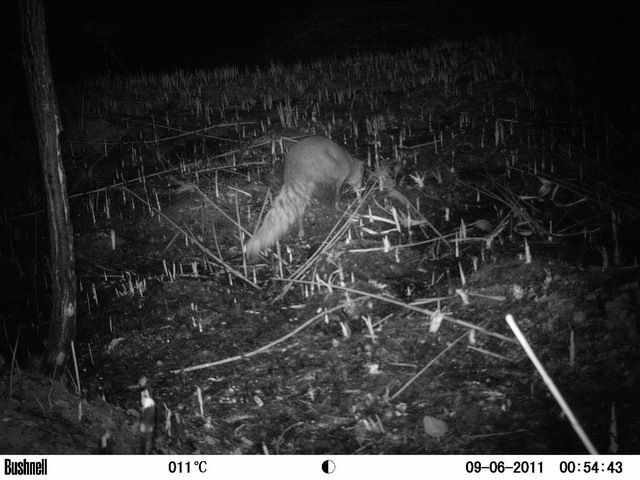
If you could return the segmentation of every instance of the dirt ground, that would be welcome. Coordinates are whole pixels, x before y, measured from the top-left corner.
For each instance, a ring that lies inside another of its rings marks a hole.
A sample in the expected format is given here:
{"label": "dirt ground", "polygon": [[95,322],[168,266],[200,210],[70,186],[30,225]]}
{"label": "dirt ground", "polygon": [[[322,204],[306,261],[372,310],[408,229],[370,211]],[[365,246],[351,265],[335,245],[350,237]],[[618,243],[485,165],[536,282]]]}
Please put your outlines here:
{"label": "dirt ground", "polygon": [[[28,371],[13,379],[13,393],[7,398],[7,375],[3,378],[1,451],[5,453],[98,453],[101,436],[109,431],[115,453],[141,453],[144,442],[140,430],[140,395],[136,375],[146,375],[154,389],[158,415],[154,451],[158,453],[262,453],[263,448],[273,453],[472,453],[487,454],[584,453],[584,448],[519,346],[478,333],[473,343],[467,329],[445,323],[436,335],[428,333],[429,319],[414,312],[395,313],[391,307],[375,316],[387,319],[377,327],[375,344],[361,322],[353,322],[342,312],[327,322],[322,318],[281,345],[258,355],[186,374],[169,372],[175,367],[221,359],[254,349],[294,329],[304,319],[314,316],[317,308],[340,302],[334,294],[300,309],[289,307],[268,319],[240,306],[224,313],[208,311],[220,304],[207,281],[178,281],[162,294],[169,305],[186,294],[200,306],[198,317],[208,320],[200,333],[198,325],[164,316],[137,320],[147,327],[118,333],[122,340],[110,353],[94,354],[94,365],[83,367],[83,399],[73,393],[73,386],[52,382]],[[507,311],[513,314],[599,451],[606,454],[611,444],[609,419],[613,408],[617,421],[617,444],[626,446],[620,453],[637,452],[638,442],[637,295],[638,283],[599,273],[549,266],[555,272],[549,286],[545,286],[545,265],[525,265],[515,261],[500,261],[487,266],[469,279],[472,304],[450,306],[450,315],[510,336],[502,319]],[[447,432],[431,437],[423,425],[426,417],[444,420]],[[444,351],[442,356],[397,397],[390,400],[422,367]],[[346,339],[337,324],[342,321],[351,324],[351,337]],[[514,284],[522,287],[526,295],[520,301],[513,298]],[[577,350],[572,363],[569,345],[572,331]],[[165,417],[169,409],[175,415],[168,428]],[[200,413],[197,388],[202,396],[204,415]],[[364,305],[358,313],[369,312],[377,310]],[[182,425],[176,424],[175,413],[182,417]]]}

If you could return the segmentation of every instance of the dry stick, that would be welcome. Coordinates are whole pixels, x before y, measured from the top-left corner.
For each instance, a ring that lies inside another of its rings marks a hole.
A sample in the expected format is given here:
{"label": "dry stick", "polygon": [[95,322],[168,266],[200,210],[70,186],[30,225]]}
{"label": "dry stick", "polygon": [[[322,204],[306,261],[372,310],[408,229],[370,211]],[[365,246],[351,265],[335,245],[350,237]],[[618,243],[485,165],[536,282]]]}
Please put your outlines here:
{"label": "dry stick", "polygon": [[[432,239],[397,245],[392,246],[388,247],[388,251],[401,250],[418,246],[431,244],[439,242],[443,239],[439,238],[432,238]],[[353,248],[348,251],[352,252],[371,252],[384,251],[386,247],[382,246],[381,247],[361,248]],[[458,241],[461,244],[467,242],[485,242],[487,239],[487,237],[467,237]],[[448,234],[444,237],[454,237],[455,233]]]}
{"label": "dry stick", "polygon": [[[193,366],[182,369],[172,370],[171,373],[178,373],[194,371],[244,359],[249,358],[265,351],[293,336],[309,326],[317,320],[332,312],[346,307],[346,304],[342,303],[327,310],[324,310],[287,334],[280,338],[249,353],[235,356],[213,362]],[[361,297],[351,300],[354,301],[365,300],[368,297]]]}
{"label": "dry stick", "polygon": [[407,382],[393,395],[388,400],[393,401],[400,395],[419,377],[425,372],[437,361],[447,352],[455,346],[459,342],[463,339],[468,336],[468,332],[466,332],[461,335],[443,350],[437,355],[429,362],[417,373]]}
{"label": "dry stick", "polygon": [[[530,215],[525,206],[521,206],[524,202],[528,207],[528,204],[515,193],[504,188],[495,182],[494,182],[497,188],[503,190],[505,195],[504,198],[495,193],[483,188],[477,188],[477,190],[481,191],[487,196],[495,199],[495,200],[504,204],[509,208],[511,213],[518,219],[520,220],[520,223],[524,222],[532,228],[537,233],[543,236],[548,237],[551,233]],[[510,217],[506,214],[501,223],[506,223]],[[494,232],[498,230],[498,227]]]}
{"label": "dry stick", "polygon": [[[288,281],[303,277],[307,271],[323,253],[333,246],[344,233],[350,224],[350,220],[345,223],[338,222],[331,231],[327,238],[331,238],[328,240],[325,239],[320,247],[308,258],[306,262],[295,271],[291,276],[286,279],[282,278],[282,270],[280,280]],[[272,304],[281,299],[293,285],[292,283],[287,283],[280,294],[275,299],[270,302]],[[341,227],[336,231],[338,224]],[[354,217],[351,215],[350,219]]]}
{"label": "dry stick", "polygon": [[78,367],[76,356],[74,341],[72,339],[71,341],[71,351],[75,370],[75,374],[77,379],[77,388],[76,393],[81,396],[81,386]]}
{"label": "dry stick", "polygon": [[495,186],[504,193],[504,197],[501,197],[494,193],[482,188],[487,196],[491,197],[505,204],[516,216],[519,220],[524,221],[540,234],[547,236],[550,233],[537,221],[530,214],[527,207],[535,208],[536,212],[540,210],[534,207],[519,194],[511,190],[510,190],[494,181]]}
{"label": "dry stick", "polygon": [[[105,118],[114,119],[142,126],[149,126],[166,131],[178,132],[178,134],[171,137],[165,137],[159,140],[160,143],[185,137],[189,137],[201,132],[203,133],[209,130],[225,127],[232,127],[240,125],[255,125],[260,122],[255,121],[233,122],[219,123],[208,126],[190,130],[186,130],[182,128],[144,121],[137,119],[115,115],[109,115]],[[128,142],[121,142],[124,145],[152,144],[159,143],[155,139],[153,140],[139,140]],[[205,138],[221,140],[218,136],[206,135]],[[108,145],[113,146],[120,145],[120,142],[105,142]],[[237,149],[232,152],[237,152]]]}
{"label": "dry stick", "polygon": [[[174,229],[190,239],[191,243],[195,244],[199,248],[206,254],[229,272],[233,274],[251,286],[257,289],[261,288],[246,277],[240,272],[231,267],[219,257],[206,247],[193,235],[183,229],[163,213],[159,211],[156,207],[149,206],[165,219]],[[140,201],[144,203],[144,200],[138,195],[126,187],[123,188]]]}
{"label": "dry stick", "polygon": [[[419,219],[423,220],[440,239],[452,250],[451,245],[447,241],[444,235],[440,233],[437,229],[425,216],[420,213],[406,197],[394,188],[390,192],[391,198],[395,198],[405,203],[409,208],[412,211],[417,215],[415,220]],[[420,227],[426,238],[427,234],[420,224]],[[407,225],[407,229],[411,229],[411,225]]]}
{"label": "dry stick", "polygon": [[637,207],[637,200],[638,196],[628,192],[612,192],[607,194],[607,201],[601,200],[594,190],[577,183],[571,183],[568,181],[557,177],[551,178],[542,174],[533,174],[514,167],[515,170],[523,172],[535,177],[540,181],[548,181],[574,194],[580,198],[572,203],[560,206],[569,207],[586,201],[602,208],[608,208],[609,199],[615,203],[616,207],[629,215],[636,215],[640,214],[640,208]]}
{"label": "dry stick", "polygon": [[[238,195],[237,186],[236,184],[235,204],[236,216],[237,220],[238,232],[238,237],[241,243],[243,243],[243,234],[242,229],[238,201]],[[242,255],[242,262],[243,272],[246,278],[247,274],[248,276],[246,257],[245,255]],[[241,249],[242,251],[242,244]]]}
{"label": "dry stick", "polygon": [[[580,198],[572,203],[560,206],[567,208],[586,201],[602,208],[608,207],[606,203],[601,201],[595,197],[592,191],[579,184],[571,183],[563,179],[542,174],[535,174],[517,167],[510,167],[515,171],[519,172],[523,175],[529,175],[537,179],[542,182],[549,182],[570,192]],[[482,189],[485,194],[507,205],[513,210],[520,199],[518,195],[506,189],[494,181],[494,184],[500,189],[505,190],[514,199],[509,201],[488,190]],[[616,203],[618,207],[623,209],[629,214],[636,214],[640,212],[638,209],[633,207],[633,203],[628,198],[624,198],[619,196]],[[586,219],[564,228],[563,231],[571,228],[575,228],[579,227],[581,223],[586,223]],[[557,231],[553,236],[566,236]],[[582,231],[574,233],[576,235],[583,235]],[[468,189],[473,187],[462,182]],[[546,229],[542,229],[543,233],[547,235]],[[533,221],[530,218],[529,222]]]}
{"label": "dry stick", "polygon": [[[364,205],[364,201],[371,195],[374,190],[374,186],[370,186],[357,204],[355,202],[351,204],[347,210],[329,233],[321,245],[302,266],[297,269],[288,279],[278,279],[289,282],[284,286],[283,291],[270,303],[272,304],[284,297],[284,296],[292,286],[293,282],[305,275],[307,271],[322,254],[334,246],[348,229],[360,208]],[[343,223],[343,220],[348,214],[348,218]],[[351,210],[354,205],[356,205],[352,212]]]}
{"label": "dry stick", "polygon": [[[112,189],[126,188],[126,184],[142,183],[142,178],[135,177],[131,179],[111,184],[107,186],[97,188],[90,191],[69,195],[69,199],[72,199],[106,191]],[[200,174],[212,171],[227,170],[234,170],[240,167],[249,167],[266,165],[266,162],[252,162],[235,165],[227,165],[219,167],[212,167],[199,170]],[[143,179],[147,180],[151,178],[164,176],[168,174],[179,172],[179,168],[172,168],[163,171],[146,174]],[[216,158],[228,155],[227,153],[212,158]],[[40,212],[38,211],[26,215],[22,215],[22,217]],[[189,182],[179,182],[182,184],[186,184]]]}
{"label": "dry stick", "polygon": [[[14,364],[15,364],[18,374],[21,378],[19,367],[16,362],[16,357],[21,328],[19,326],[15,345],[13,349],[12,355],[12,359],[10,368],[9,391],[9,397],[12,398],[12,390],[13,382],[12,380],[13,376]],[[6,324],[5,326],[5,335],[6,333]]]}
{"label": "dry stick", "polygon": [[[359,290],[349,287],[333,284],[330,288],[342,290],[355,294],[365,296],[398,306],[408,310],[417,312],[427,316],[432,316],[435,312],[432,310],[422,309],[410,304],[407,304],[389,297]],[[484,334],[512,343],[517,344],[518,342],[514,339],[473,324],[452,317],[444,314],[443,319],[454,324],[467,328],[472,329]],[[304,284],[312,284],[312,281],[304,280],[296,280],[288,279],[287,281]],[[277,280],[284,281],[284,279],[275,279]]]}
{"label": "dry stick", "polygon": [[277,264],[279,274],[281,278],[284,277],[283,264],[282,258],[281,245],[279,239],[278,239],[275,244]]}
{"label": "dry stick", "polygon": [[[349,208],[327,236],[321,247],[295,272],[288,278],[292,281],[301,278],[315,261],[317,257],[321,255],[329,249],[333,247],[346,231],[351,224],[352,220],[364,203],[365,199],[367,199],[375,189],[375,185],[369,188],[361,198],[355,209],[351,212],[351,205]],[[413,245],[419,245],[425,243],[432,243],[440,240],[449,245],[445,237],[425,218],[427,224],[440,238],[432,239],[422,242],[418,242]],[[291,287],[291,284],[286,284],[282,292],[270,303],[274,303],[283,297]],[[405,197],[398,193],[399,197],[410,205],[408,201]],[[348,214],[349,216],[348,220],[342,224],[342,219]],[[411,245],[405,245],[403,246],[397,246],[391,248],[405,248]]]}
{"label": "dry stick", "polygon": [[[203,199],[211,206],[218,210],[224,217],[235,225],[240,229],[246,233],[250,233],[245,229],[243,228],[239,222],[237,222],[225,212],[214,202],[197,186],[193,185],[193,189],[200,194]],[[237,192],[236,194],[236,200],[237,198]]]}
{"label": "dry stick", "polygon": [[217,231],[215,223],[215,219],[212,218],[212,228],[213,238],[216,249],[217,254],[221,259],[222,255],[217,237]]}
{"label": "dry stick", "polygon": [[467,348],[482,354],[494,357],[504,361],[510,362],[514,362],[514,360],[507,357],[494,352],[489,351],[481,348],[475,347],[471,345],[467,345]]}
{"label": "dry stick", "polygon": [[589,439],[560,392],[533,351],[530,345],[520,330],[511,314],[507,314],[506,319],[507,323],[513,331],[516,337],[520,342],[523,348],[538,371],[547,386],[569,420],[572,426],[591,455],[598,455],[597,451]]}

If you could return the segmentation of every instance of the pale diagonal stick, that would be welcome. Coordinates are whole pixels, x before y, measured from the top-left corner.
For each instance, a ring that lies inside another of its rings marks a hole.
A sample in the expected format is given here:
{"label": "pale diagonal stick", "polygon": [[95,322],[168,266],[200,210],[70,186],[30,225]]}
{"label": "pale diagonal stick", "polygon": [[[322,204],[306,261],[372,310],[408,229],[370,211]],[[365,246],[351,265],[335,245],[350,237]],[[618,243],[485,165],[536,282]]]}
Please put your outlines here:
{"label": "pale diagonal stick", "polygon": [[506,320],[516,337],[520,342],[523,348],[538,371],[549,389],[569,420],[572,426],[591,455],[598,455],[597,451],[589,439],[560,392],[540,362],[526,339],[520,330],[511,314],[506,314]]}

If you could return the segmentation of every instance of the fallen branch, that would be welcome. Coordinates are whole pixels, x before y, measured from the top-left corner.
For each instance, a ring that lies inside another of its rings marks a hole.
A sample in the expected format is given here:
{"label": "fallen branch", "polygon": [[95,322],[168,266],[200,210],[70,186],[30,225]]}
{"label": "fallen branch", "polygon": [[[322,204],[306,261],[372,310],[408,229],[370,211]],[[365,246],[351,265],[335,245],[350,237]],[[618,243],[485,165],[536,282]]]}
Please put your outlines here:
{"label": "fallen branch", "polygon": [[[183,373],[208,368],[219,365],[249,358],[258,354],[263,353],[269,350],[273,347],[283,342],[313,324],[314,322],[328,314],[340,309],[346,308],[348,306],[344,303],[340,304],[327,310],[324,310],[287,334],[251,352],[208,363],[193,366],[182,369],[172,370],[171,373]],[[366,297],[359,297],[350,301],[358,301],[368,298]]]}

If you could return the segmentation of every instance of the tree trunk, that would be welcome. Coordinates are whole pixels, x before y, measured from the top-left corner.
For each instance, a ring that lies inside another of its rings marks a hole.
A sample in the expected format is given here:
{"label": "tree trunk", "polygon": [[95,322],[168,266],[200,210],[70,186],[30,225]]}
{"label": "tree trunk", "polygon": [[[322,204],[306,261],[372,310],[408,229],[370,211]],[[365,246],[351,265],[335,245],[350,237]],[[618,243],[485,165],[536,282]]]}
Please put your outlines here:
{"label": "tree trunk", "polygon": [[19,0],[22,44],[23,49],[22,56],[43,172],[47,206],[51,260],[51,285],[52,303],[51,320],[49,328],[47,352],[43,367],[50,372],[61,373],[69,355],[71,342],[75,337],[76,303],[75,263],[73,248],[73,235],[66,186],[66,178],[62,163],[58,137],[59,131],[59,116],[47,44],[43,0]]}

